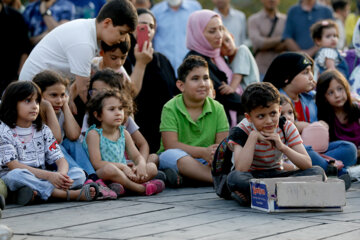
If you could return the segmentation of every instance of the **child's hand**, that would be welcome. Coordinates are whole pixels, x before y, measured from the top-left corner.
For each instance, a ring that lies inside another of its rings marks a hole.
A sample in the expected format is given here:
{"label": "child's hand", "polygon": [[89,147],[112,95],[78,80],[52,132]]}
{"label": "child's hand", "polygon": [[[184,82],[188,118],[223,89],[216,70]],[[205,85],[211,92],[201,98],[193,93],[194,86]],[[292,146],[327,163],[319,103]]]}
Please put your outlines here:
{"label": "child's hand", "polygon": [[69,96],[67,95],[65,95],[62,101],[62,109],[64,112],[64,108],[70,107],[69,106]]}
{"label": "child's hand", "polygon": [[147,41],[145,41],[143,45],[142,51],[140,53],[138,46],[138,44],[136,44],[134,49],[134,53],[136,60],[136,62],[139,62],[145,65],[152,61],[153,57],[153,51],[154,51],[152,47],[152,43]]}
{"label": "child's hand", "polygon": [[60,189],[67,190],[70,188],[74,181],[71,179],[65,174],[58,172],[51,172],[50,177],[49,175],[48,181],[52,183],[53,184],[55,188]]}
{"label": "child's hand", "polygon": [[280,136],[279,134],[275,132],[271,133],[261,132],[261,134],[267,142],[270,142],[272,146],[277,148],[278,150],[282,151],[283,147],[284,147],[284,143],[281,141]]}
{"label": "child's hand", "polygon": [[41,109],[46,112],[47,111],[52,108],[53,108],[50,102],[47,100],[43,98],[42,99],[40,105],[40,109]]}
{"label": "child's hand", "polygon": [[133,170],[134,169],[132,169],[126,165],[124,165],[122,169],[122,170],[125,174],[130,180],[135,181],[137,180],[137,177]]}
{"label": "child's hand", "polygon": [[223,84],[219,87],[220,93],[220,94],[225,95],[231,94],[235,92],[235,90],[229,85],[224,82],[221,83]]}
{"label": "child's hand", "polygon": [[143,164],[141,163],[136,166],[135,171],[137,178],[140,182],[142,182],[149,177],[148,176],[148,175],[146,171],[146,164]]}
{"label": "child's hand", "polygon": [[218,144],[213,144],[206,148],[204,148],[205,150],[202,158],[207,161],[208,165],[211,166],[215,152],[218,146]]}

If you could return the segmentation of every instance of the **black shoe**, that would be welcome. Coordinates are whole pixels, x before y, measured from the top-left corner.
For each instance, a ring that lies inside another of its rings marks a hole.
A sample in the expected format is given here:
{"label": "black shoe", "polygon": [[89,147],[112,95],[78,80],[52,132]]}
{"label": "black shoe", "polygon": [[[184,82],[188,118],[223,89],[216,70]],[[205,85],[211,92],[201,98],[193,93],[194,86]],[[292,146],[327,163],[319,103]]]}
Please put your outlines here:
{"label": "black shoe", "polygon": [[4,210],[6,203],[5,204],[5,199],[2,194],[1,196],[0,194],[0,209],[3,210]]}
{"label": "black shoe", "polygon": [[350,175],[346,173],[347,174],[343,174],[340,176],[338,178],[343,180],[345,184],[345,189],[348,190],[351,186],[351,180]]}
{"label": "black shoe", "polygon": [[244,196],[244,194],[239,195],[234,192],[232,192],[231,195],[232,198],[237,201],[240,205],[245,207],[249,207],[251,204],[250,200]]}
{"label": "black shoe", "polygon": [[165,184],[166,182],[166,178],[167,180],[166,175],[163,171],[159,170],[158,171],[158,172],[156,176],[155,175],[154,179],[162,180]]}

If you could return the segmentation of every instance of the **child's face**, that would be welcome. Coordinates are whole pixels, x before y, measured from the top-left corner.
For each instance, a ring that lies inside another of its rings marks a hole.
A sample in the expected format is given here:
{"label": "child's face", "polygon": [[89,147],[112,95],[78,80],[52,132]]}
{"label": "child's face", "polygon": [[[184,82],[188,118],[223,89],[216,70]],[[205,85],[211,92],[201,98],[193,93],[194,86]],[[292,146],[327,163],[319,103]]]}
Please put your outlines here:
{"label": "child's face", "polygon": [[90,95],[91,98],[95,96],[98,93],[102,91],[107,91],[111,89],[110,85],[109,85],[103,81],[99,80],[97,80],[93,82],[92,89],[89,91]]}
{"label": "child's face", "polygon": [[119,99],[114,97],[110,97],[103,100],[103,105],[102,112],[101,116],[96,117],[101,123],[102,127],[107,126],[113,127],[117,127],[119,126],[123,123],[124,119],[124,111],[121,103]]}
{"label": "child's face", "polygon": [[42,97],[46,100],[50,102],[55,112],[55,113],[59,113],[61,110],[66,100],[66,95],[65,90],[66,92],[66,87],[62,84],[60,83],[56,83],[58,84],[55,84],[46,88],[42,95]]}
{"label": "child's face", "polygon": [[281,116],[285,116],[286,119],[292,122],[295,122],[295,117],[294,112],[292,106],[288,103],[287,102],[281,106]]}
{"label": "child's face", "polygon": [[103,68],[110,68],[116,71],[117,70],[122,66],[123,66],[127,57],[127,53],[124,54],[119,48],[118,48],[113,51],[104,52],[102,51],[101,50],[100,54],[103,58]]}
{"label": "child's face", "polygon": [[224,35],[221,48],[221,55],[224,56],[232,56],[236,54],[236,48],[235,43],[233,37],[230,33],[226,32],[225,31]]}
{"label": "child's face", "polygon": [[347,96],[346,92],[345,87],[341,84],[335,79],[332,79],[326,92],[325,95],[326,100],[327,100],[332,107],[337,108],[342,108],[347,100]]}
{"label": "child's face", "polygon": [[314,89],[314,88],[316,84],[314,80],[313,75],[311,68],[311,66],[307,66],[305,69],[295,76],[293,80],[291,81],[289,85],[291,85],[292,89],[293,89],[298,93],[308,92]]}
{"label": "child's face", "polygon": [[130,28],[126,25],[116,26],[114,26],[112,21],[110,18],[106,18],[101,22],[102,30],[101,38],[97,40],[101,40],[104,41],[107,45],[111,46],[119,43],[125,41],[126,35],[130,32]]}
{"label": "child's face", "polygon": [[32,95],[34,96],[29,96],[29,97],[17,103],[17,119],[16,124],[17,126],[26,128],[31,126],[33,121],[35,121],[39,113],[39,104],[37,101],[37,94]]}
{"label": "child's face", "polygon": [[211,82],[209,75],[208,68],[204,67],[197,67],[193,69],[192,69],[186,77],[185,82],[183,82],[179,80],[177,81],[177,85],[180,90],[183,94],[184,99],[188,101],[195,102],[204,101],[209,94],[210,84],[210,80]]}
{"label": "child's face", "polygon": [[317,41],[317,44],[321,47],[331,48],[335,48],[337,47],[338,39],[338,33],[336,29],[337,28],[325,28],[323,30],[321,39]]}
{"label": "child's face", "polygon": [[276,129],[278,125],[280,114],[280,105],[276,103],[272,103],[269,107],[264,107],[260,106],[250,111],[250,113],[245,113],[245,116],[249,122],[253,123],[256,129],[260,132],[273,133]]}

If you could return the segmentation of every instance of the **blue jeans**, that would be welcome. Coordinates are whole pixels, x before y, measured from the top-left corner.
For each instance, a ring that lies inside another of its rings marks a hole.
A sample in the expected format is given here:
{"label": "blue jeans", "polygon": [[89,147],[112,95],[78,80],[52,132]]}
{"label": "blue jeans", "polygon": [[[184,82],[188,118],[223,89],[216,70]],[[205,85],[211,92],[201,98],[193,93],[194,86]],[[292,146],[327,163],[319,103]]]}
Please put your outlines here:
{"label": "blue jeans", "polygon": [[[27,186],[34,190],[36,190],[41,198],[41,199],[46,200],[50,197],[54,189],[54,187],[51,182],[38,178],[32,173],[29,170],[17,168],[12,170],[2,177],[3,180],[8,187],[11,191],[15,191],[22,187]],[[74,167],[75,168],[70,168],[68,172],[68,176],[74,181],[72,187],[82,186],[86,179],[84,171],[82,169]]]}
{"label": "blue jeans", "polygon": [[[337,160],[341,160],[343,162],[344,166],[345,169],[350,166],[354,165],[356,163],[357,159],[357,150],[356,146],[352,143],[347,141],[339,140],[340,141],[336,141],[330,142],[327,150],[324,154],[333,158]],[[306,149],[312,161],[312,164],[315,165],[319,166],[325,170],[326,172],[328,164],[327,160],[314,151],[311,146],[305,146]],[[340,176],[342,172],[340,170],[339,174]]]}
{"label": "blue jeans", "polygon": [[95,169],[94,169],[86,152],[79,141],[71,141],[68,139],[64,139],[60,146],[65,158],[69,164],[69,168],[74,167],[79,167],[83,169],[89,175],[95,173]]}

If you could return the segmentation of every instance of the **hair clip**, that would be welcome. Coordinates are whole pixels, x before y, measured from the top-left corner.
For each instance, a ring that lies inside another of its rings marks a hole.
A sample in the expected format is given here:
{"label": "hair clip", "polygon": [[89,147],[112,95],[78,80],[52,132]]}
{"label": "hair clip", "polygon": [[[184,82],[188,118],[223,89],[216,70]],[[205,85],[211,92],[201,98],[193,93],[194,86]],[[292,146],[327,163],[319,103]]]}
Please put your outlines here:
{"label": "hair clip", "polygon": [[321,22],[322,27],[323,26],[325,26],[329,25],[329,22],[325,20]]}

